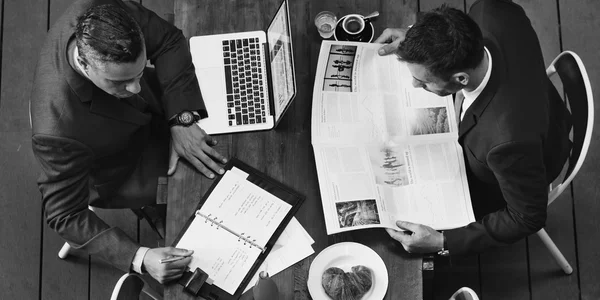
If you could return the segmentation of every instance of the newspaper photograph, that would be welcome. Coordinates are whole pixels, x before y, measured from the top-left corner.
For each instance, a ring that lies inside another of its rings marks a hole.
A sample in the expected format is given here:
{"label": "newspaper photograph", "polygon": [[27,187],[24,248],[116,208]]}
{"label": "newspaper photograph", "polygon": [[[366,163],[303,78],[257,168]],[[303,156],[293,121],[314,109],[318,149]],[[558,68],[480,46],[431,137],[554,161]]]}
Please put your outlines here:
{"label": "newspaper photograph", "polygon": [[394,222],[401,220],[427,225],[439,230],[461,227],[475,221],[471,204],[462,150],[458,142],[457,124],[452,97],[441,97],[412,86],[412,76],[405,65],[394,56],[380,56],[376,53],[380,45],[348,42],[324,41],[321,47],[314,86],[312,114],[312,140],[325,219],[328,234],[371,227],[397,228]]}

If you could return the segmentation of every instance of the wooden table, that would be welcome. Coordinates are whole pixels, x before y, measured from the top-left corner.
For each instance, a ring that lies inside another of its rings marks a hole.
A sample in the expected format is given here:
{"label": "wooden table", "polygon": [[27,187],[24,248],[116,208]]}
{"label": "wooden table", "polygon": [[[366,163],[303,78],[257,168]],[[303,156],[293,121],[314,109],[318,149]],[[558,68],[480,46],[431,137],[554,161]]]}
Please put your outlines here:
{"label": "wooden table", "polygon": [[[349,1],[345,0],[289,0],[294,49],[298,92],[295,101],[275,130],[262,132],[217,136],[218,142],[217,150],[228,157],[236,157],[305,195],[307,199],[295,216],[316,242],[312,245],[316,253],[273,277],[280,289],[280,299],[310,299],[306,285],[309,268],[313,258],[327,246],[344,241],[354,241],[368,246],[378,253],[386,264],[389,275],[389,284],[386,299],[423,299],[422,256],[407,254],[398,243],[391,239],[383,229],[361,230],[328,236],[326,232],[311,142],[310,126],[313,83],[321,39],[313,23],[314,16],[319,12],[325,10],[336,12],[339,17],[349,13],[359,13],[365,15],[377,10],[382,14],[374,23],[377,37],[385,27],[407,26],[415,21],[416,1],[372,0]],[[266,29],[282,0],[263,0],[259,1],[245,0],[175,0],[175,25],[180,28],[188,38],[195,35],[201,35]],[[187,163],[180,162],[176,173],[168,179],[167,246],[170,245],[212,181],[197,172]],[[181,285],[173,284],[165,287],[165,299],[194,299],[183,292]],[[241,299],[252,299],[251,293],[246,293]]]}

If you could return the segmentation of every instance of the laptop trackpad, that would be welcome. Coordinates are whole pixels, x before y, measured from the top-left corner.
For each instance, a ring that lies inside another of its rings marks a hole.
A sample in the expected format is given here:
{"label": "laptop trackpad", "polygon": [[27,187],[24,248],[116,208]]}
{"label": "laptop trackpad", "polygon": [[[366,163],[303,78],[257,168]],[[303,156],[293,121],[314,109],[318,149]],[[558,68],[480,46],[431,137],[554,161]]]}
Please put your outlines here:
{"label": "laptop trackpad", "polygon": [[[219,107],[225,103],[224,94],[223,71],[222,67],[217,67],[215,68],[210,68],[196,69],[196,75],[198,78],[199,84],[204,101],[210,117],[212,112],[218,111]],[[223,107],[219,108],[223,110]]]}
{"label": "laptop trackpad", "polygon": [[220,131],[218,129],[227,124],[227,111],[224,87],[224,71],[222,67],[214,67],[208,68],[196,69],[196,75],[198,79],[202,95],[209,117],[201,120],[197,123],[209,134]]}

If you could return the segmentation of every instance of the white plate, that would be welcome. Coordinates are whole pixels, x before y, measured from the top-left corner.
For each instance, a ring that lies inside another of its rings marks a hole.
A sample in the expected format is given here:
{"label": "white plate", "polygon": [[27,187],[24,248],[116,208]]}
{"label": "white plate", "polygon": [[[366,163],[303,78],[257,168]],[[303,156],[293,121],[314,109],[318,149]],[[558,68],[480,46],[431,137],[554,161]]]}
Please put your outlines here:
{"label": "white plate", "polygon": [[329,246],[317,255],[311,264],[307,284],[309,292],[313,299],[318,300],[324,300],[331,299],[325,292],[322,286],[321,279],[325,270],[331,267],[337,267],[347,272],[351,272],[352,267],[358,265],[362,265],[370,268],[373,272],[372,288],[363,296],[363,300],[378,300],[383,299],[387,291],[388,283],[388,273],[385,264],[379,255],[374,251],[368,247],[358,243],[350,242],[343,242]]}

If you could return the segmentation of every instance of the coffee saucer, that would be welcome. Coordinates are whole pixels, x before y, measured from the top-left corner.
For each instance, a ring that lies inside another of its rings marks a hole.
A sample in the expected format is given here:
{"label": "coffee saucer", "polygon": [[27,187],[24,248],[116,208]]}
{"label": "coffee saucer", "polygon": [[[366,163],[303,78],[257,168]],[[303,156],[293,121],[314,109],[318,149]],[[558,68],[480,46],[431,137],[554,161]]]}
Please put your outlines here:
{"label": "coffee saucer", "polygon": [[336,27],[334,31],[334,36],[335,40],[340,41],[349,41],[364,42],[369,43],[373,40],[374,34],[374,27],[372,22],[368,22],[368,24],[360,35],[352,36],[345,32],[342,26],[343,21],[346,17],[344,16],[337,21]]}

